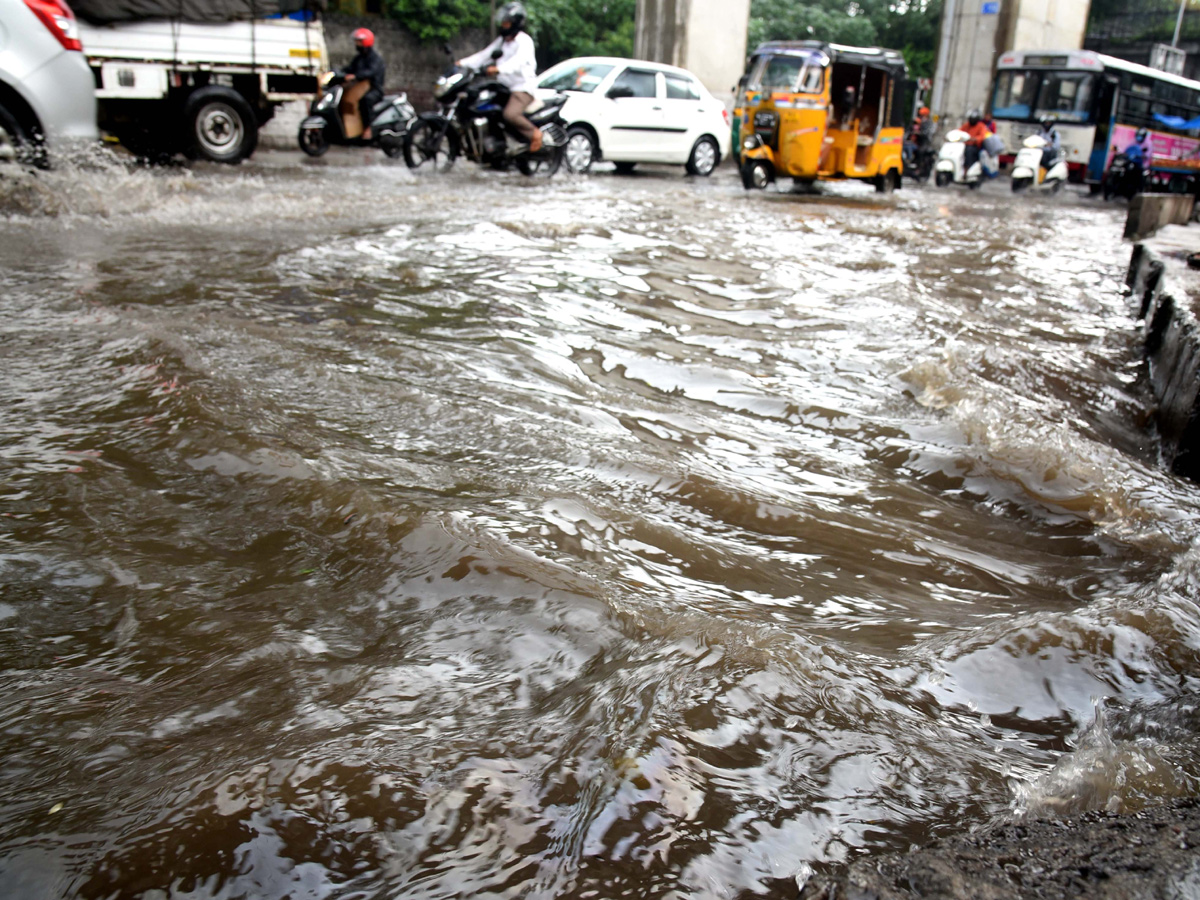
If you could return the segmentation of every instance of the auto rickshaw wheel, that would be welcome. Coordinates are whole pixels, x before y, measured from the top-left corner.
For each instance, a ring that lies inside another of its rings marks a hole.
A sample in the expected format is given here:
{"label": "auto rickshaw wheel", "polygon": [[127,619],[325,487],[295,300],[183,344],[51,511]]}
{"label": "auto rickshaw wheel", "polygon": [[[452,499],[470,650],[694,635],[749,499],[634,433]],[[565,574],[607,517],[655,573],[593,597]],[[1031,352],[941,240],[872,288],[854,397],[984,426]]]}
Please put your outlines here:
{"label": "auto rickshaw wheel", "polygon": [[892,169],[878,176],[875,180],[875,189],[877,193],[892,193],[899,187],[900,177],[896,169]]}
{"label": "auto rickshaw wheel", "polygon": [[774,174],[769,163],[760,159],[751,159],[744,163],[741,170],[742,181],[745,189],[763,189],[774,180]]}

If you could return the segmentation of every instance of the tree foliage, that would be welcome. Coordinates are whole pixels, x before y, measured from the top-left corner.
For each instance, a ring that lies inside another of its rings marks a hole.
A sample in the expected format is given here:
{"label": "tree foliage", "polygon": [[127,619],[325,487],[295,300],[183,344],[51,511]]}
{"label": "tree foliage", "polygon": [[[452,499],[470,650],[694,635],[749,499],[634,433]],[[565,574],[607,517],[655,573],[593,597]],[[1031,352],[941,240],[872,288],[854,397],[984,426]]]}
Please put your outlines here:
{"label": "tree foliage", "polygon": [[487,28],[490,6],[488,0],[386,0],[388,13],[421,42],[428,43],[451,41],[464,31],[471,29]]}
{"label": "tree foliage", "polygon": [[752,0],[748,42],[750,49],[765,40],[797,40],[810,39],[864,46],[882,46],[902,51],[914,77],[930,77],[934,70],[942,0],[914,0],[907,2],[892,0],[810,0],[798,3],[793,0]]}
{"label": "tree foliage", "polygon": [[[537,46],[539,68],[545,68],[571,56],[592,55],[631,56],[633,52],[636,0],[610,0],[598,3],[587,0],[524,0],[529,16],[529,30]],[[467,29],[488,28],[492,6],[489,0],[387,0],[388,13],[419,40],[426,43],[449,41]],[[497,9],[502,5],[502,0],[496,0]]]}

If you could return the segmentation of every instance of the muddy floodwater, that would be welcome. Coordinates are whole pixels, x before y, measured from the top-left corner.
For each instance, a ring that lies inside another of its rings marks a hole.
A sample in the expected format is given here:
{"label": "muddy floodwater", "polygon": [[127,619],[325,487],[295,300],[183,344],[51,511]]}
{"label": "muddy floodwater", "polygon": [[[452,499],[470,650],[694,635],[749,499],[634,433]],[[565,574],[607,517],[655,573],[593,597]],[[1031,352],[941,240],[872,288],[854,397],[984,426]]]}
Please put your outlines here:
{"label": "muddy floodwater", "polygon": [[1139,327],[1123,294],[1125,209],[1078,193],[1014,198],[1002,182],[976,193],[923,186],[884,197],[854,185],[814,195],[745,192],[729,166],[702,180],[670,168],[542,182],[463,166],[445,176],[416,177],[380,156],[264,153],[244,166],[138,170],[106,159],[0,184],[0,869],[5,897],[86,899],[789,898],[812,872],[1033,814],[1128,810],[1200,792],[1200,489],[1164,470],[1151,426]]}

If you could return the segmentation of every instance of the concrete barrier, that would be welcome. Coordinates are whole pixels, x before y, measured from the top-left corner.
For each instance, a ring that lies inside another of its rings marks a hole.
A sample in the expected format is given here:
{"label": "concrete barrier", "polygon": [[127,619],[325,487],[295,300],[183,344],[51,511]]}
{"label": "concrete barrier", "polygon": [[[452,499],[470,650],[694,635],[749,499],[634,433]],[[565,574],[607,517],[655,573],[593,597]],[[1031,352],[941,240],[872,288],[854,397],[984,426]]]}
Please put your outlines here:
{"label": "concrete barrier", "polygon": [[1200,482],[1200,319],[1196,313],[1200,298],[1200,272],[1189,268],[1188,257],[1200,248],[1200,234],[1173,227],[1158,238],[1135,245],[1126,280],[1131,297],[1144,324],[1144,349],[1149,365],[1150,384],[1157,404],[1155,414],[1164,459],[1175,473]]}
{"label": "concrete barrier", "polygon": [[1168,224],[1186,225],[1192,216],[1195,204],[1195,197],[1191,194],[1149,193],[1136,194],[1130,202],[1124,236],[1130,240],[1141,240],[1153,235],[1160,229]]}

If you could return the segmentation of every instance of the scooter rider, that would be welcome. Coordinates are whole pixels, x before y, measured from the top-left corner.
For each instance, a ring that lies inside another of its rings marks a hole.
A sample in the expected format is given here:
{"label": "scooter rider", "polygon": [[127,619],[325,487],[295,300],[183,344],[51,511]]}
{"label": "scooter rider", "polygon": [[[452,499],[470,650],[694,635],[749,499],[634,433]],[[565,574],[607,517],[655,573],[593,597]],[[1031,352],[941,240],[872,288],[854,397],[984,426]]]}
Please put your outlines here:
{"label": "scooter rider", "polygon": [[964,169],[969,170],[972,165],[979,160],[980,153],[985,141],[992,133],[983,121],[980,111],[976,109],[971,109],[968,114],[968,121],[960,128],[970,136],[965,149],[964,158]]}
{"label": "scooter rider", "polygon": [[[504,121],[528,142],[530,153],[536,153],[542,147],[542,132],[524,116],[524,112],[533,101],[536,84],[536,68],[535,47],[532,37],[524,30],[527,19],[525,7],[519,2],[509,2],[496,13],[496,21],[499,37],[481,51],[457,61],[459,65],[476,69],[486,66],[486,74],[495,78],[510,90],[510,98],[503,112]],[[493,60],[493,53],[498,50],[501,54]]]}
{"label": "scooter rider", "polygon": [[1048,171],[1061,152],[1061,139],[1056,127],[1056,118],[1047,115],[1039,118],[1040,131],[1038,135],[1046,141],[1046,146],[1043,151],[1041,167]]}
{"label": "scooter rider", "polygon": [[364,129],[362,134],[363,140],[372,140],[370,111],[383,97],[383,90],[385,79],[385,64],[380,54],[374,49],[375,37],[372,31],[366,28],[358,28],[353,34],[356,51],[355,57],[339,71],[348,85],[360,81],[369,81],[370,87],[359,101],[359,112],[362,119]]}

